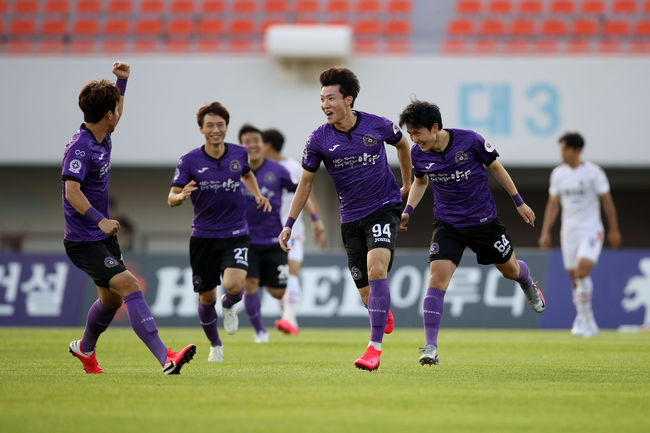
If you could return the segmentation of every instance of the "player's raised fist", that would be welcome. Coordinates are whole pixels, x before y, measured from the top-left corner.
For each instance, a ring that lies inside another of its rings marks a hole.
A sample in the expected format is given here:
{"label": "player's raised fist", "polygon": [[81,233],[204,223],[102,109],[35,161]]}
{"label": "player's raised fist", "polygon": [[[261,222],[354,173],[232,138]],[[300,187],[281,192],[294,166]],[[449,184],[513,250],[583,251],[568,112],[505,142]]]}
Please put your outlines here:
{"label": "player's raised fist", "polygon": [[128,63],[117,61],[116,60],[113,64],[113,69],[112,71],[117,78],[127,79],[129,77],[130,73],[130,67]]}

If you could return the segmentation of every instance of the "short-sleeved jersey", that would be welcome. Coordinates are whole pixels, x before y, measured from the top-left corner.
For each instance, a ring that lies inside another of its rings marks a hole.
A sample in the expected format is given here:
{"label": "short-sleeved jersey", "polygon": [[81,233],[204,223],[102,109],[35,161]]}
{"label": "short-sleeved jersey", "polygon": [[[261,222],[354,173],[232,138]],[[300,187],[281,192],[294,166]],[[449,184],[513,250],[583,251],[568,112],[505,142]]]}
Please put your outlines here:
{"label": "short-sleeved jersey", "polygon": [[424,152],[416,145],[412,145],[411,152],[414,175],[419,178],[427,176],[432,188],[434,200],[433,212],[437,219],[458,227],[466,227],[486,224],[494,220],[497,215],[496,206],[489,188],[487,174],[483,165],[490,165],[499,155],[492,145],[476,132],[470,130],[446,129],[450,135],[448,146],[441,153],[431,150]]}
{"label": "short-sleeved jersey", "polygon": [[559,196],[562,209],[561,215],[562,223],[561,231],[586,230],[595,230],[603,228],[601,217],[599,196],[610,192],[610,186],[605,172],[597,165],[590,162],[584,162],[574,169],[567,164],[561,164],[551,172],[549,194],[553,196]]}
{"label": "short-sleeved jersey", "polygon": [[[298,184],[302,173],[302,167],[298,161],[290,158],[285,158],[280,161],[280,164],[288,170],[294,183]],[[294,192],[285,191],[282,196],[282,204],[280,213],[282,222],[286,221],[288,217],[292,200],[294,196]],[[302,211],[297,218],[292,229],[292,237],[300,236],[304,236],[305,228],[302,219]]]}
{"label": "short-sleeved jersey", "polygon": [[339,131],[332,125],[325,123],[312,132],[305,146],[302,163],[304,169],[315,173],[322,161],[335,184],[340,205],[341,223],[352,222],[367,216],[388,203],[401,202],[400,190],[388,163],[384,143],[395,144],[401,139],[402,134],[398,127],[388,119],[364,112],[355,111],[357,118],[355,125],[347,132]]}
{"label": "short-sleeved jersey", "polygon": [[262,244],[266,245],[278,243],[278,236],[282,230],[283,224],[280,216],[283,190],[294,192],[297,186],[293,181],[289,172],[281,164],[270,159],[266,158],[260,167],[253,172],[257,180],[258,186],[262,195],[269,199],[272,209],[270,212],[264,212],[263,209],[257,209],[257,204],[252,194],[244,187],[243,191],[246,205],[246,217],[249,227],[251,239],[251,244]]}
{"label": "short-sleeved jersey", "polygon": [[194,214],[192,228],[192,236],[203,238],[229,238],[248,234],[248,228],[245,217],[245,205],[242,190],[243,186],[241,177],[250,171],[247,150],[242,146],[230,143],[225,143],[225,151],[220,158],[216,159],[207,154],[204,146],[192,150],[180,158],[171,185],[182,188],[193,179],[198,189],[192,192],[190,197],[194,208]]}
{"label": "short-sleeved jersey", "polygon": [[101,143],[97,141],[92,133],[83,123],[75,133],[65,149],[62,164],[62,197],[65,225],[64,239],[69,241],[78,242],[95,241],[104,239],[108,236],[94,223],[75,210],[65,197],[65,180],[80,182],[82,192],[93,207],[105,217],[108,218],[108,191],[111,163],[111,135],[107,134]]}

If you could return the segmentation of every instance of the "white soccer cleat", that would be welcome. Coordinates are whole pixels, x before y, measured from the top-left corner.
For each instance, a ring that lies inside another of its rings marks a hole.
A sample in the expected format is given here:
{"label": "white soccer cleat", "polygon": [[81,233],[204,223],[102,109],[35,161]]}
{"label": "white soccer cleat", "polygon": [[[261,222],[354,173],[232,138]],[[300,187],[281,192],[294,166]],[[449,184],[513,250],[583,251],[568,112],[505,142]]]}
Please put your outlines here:
{"label": "white soccer cleat", "polygon": [[600,332],[599,328],[595,322],[591,320],[586,323],[582,336],[586,338],[593,337],[599,335]]}
{"label": "white soccer cleat", "polygon": [[224,358],[223,346],[214,346],[210,348],[210,351],[208,361],[211,362],[223,362]]}
{"label": "white soccer cleat", "polygon": [[255,343],[268,343],[269,341],[269,336],[268,332],[264,331],[262,331],[262,332],[254,334],[254,339]]}
{"label": "white soccer cleat", "polygon": [[432,345],[427,345],[423,348],[420,348],[420,353],[422,353],[419,359],[419,361],[422,366],[427,365],[439,365],[439,358],[436,346]]}
{"label": "white soccer cleat", "polygon": [[571,330],[571,335],[576,336],[582,336],[584,332],[584,321],[581,316],[576,316],[573,323]]}
{"label": "white soccer cleat", "polygon": [[227,308],[223,307],[223,302],[226,295],[225,294],[221,297],[223,316],[223,323],[224,329],[226,333],[231,335],[235,334],[238,329],[239,322],[237,313],[234,308],[234,306],[231,308]]}

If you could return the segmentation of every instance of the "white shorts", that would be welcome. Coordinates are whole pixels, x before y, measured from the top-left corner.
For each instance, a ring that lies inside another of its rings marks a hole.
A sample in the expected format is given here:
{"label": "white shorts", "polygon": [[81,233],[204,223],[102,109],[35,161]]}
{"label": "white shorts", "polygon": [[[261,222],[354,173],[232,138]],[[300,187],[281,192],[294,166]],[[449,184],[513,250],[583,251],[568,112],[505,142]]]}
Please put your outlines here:
{"label": "white shorts", "polygon": [[304,258],[304,244],[302,236],[294,236],[293,234],[287,245],[290,249],[288,256],[288,261],[297,261],[302,263]]}
{"label": "white shorts", "polygon": [[573,231],[569,233],[561,233],[560,237],[563,262],[566,269],[575,269],[579,259],[584,258],[596,263],[597,262],[602,249],[604,238],[602,229],[596,229],[585,231]]}

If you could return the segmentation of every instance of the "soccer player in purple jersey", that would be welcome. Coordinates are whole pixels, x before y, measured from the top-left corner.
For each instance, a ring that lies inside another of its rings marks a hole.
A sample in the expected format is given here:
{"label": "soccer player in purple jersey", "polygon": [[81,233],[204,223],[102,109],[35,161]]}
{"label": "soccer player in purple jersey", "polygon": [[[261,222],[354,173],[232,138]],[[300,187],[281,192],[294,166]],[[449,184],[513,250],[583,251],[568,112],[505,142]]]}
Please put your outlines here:
{"label": "soccer player in purple jersey", "polygon": [[233,306],[242,299],[242,294],[248,268],[249,228],[245,218],[245,204],[241,188],[242,182],[254,197],[255,207],[269,212],[271,208],[268,200],[261,195],[255,176],[251,173],[246,149],[242,146],[225,142],[230,116],[228,111],[219,101],[200,107],[197,113],[197,121],[200,131],[205,136],[205,144],[188,152],[179,159],[168,197],[168,204],[173,207],[181,205],[189,196],[194,208],[194,214],[190,244],[190,263],[192,268],[194,291],[198,293],[199,301],[198,313],[200,322],[211,345],[208,361],[215,362],[223,361],[223,345],[218,333],[216,305],[216,288],[221,282],[222,273],[225,292],[221,299],[224,316],[224,328],[228,334],[234,334],[238,326],[238,318]]}
{"label": "soccer player in purple jersey", "polygon": [[531,277],[526,263],[516,259],[509,236],[497,216],[496,206],[488,186],[485,165],[500,184],[512,197],[518,212],[525,222],[534,227],[535,215],[531,208],[525,204],[509,174],[497,159],[498,153],[490,143],[474,131],[457,129],[443,129],[441,113],[436,105],[422,101],[414,101],[403,110],[400,116],[400,126],[406,125],[407,131],[414,143],[411,152],[415,180],[409,194],[406,206],[401,216],[400,230],[405,231],[412,211],[417,206],[430,183],[433,191],[434,201],[434,220],[433,234],[429,250],[430,278],[426,295],[423,302],[423,315],[426,343],[419,360],[421,365],[439,364],[437,337],[443,313],[444,295],[465,248],[469,247],[476,253],[478,264],[494,264],[504,277],[518,282],[535,312],[542,313],[546,307],[543,295]]}
{"label": "soccer player in purple jersey", "polygon": [[[291,227],[308,200],[315,174],[322,161],[333,180],[339,196],[342,238],[348,257],[348,266],[363,301],[368,307],[371,326],[370,341],[364,354],[353,363],[357,368],[373,371],[379,367],[383,334],[391,332],[393,327],[387,274],[391,266],[399,222],[402,197],[407,195],[411,185],[410,168],[411,161],[408,142],[397,126],[388,119],[352,109],[360,88],[359,81],[353,72],[345,68],[331,68],[321,73],[321,108],[328,121],[312,132],[305,147],[303,158],[303,172],[291,205],[287,221],[279,238],[281,247],[288,252],[287,243],[291,237]],[[403,185],[401,191],[388,164],[384,143],[392,144],[397,150]]]}
{"label": "soccer player in purple jersey", "polygon": [[282,299],[286,289],[289,272],[288,255],[278,244],[278,236],[282,229],[282,222],[280,216],[283,190],[294,192],[297,186],[287,169],[264,155],[262,131],[251,125],[246,124],[239,130],[239,141],[247,149],[251,168],[257,180],[261,193],[271,202],[272,212],[264,213],[257,209],[252,196],[248,191],[244,191],[246,206],[246,218],[250,228],[251,243],[249,254],[249,269],[245,284],[244,300],[246,312],[255,331],[254,338],[255,343],[267,343],[270,337],[263,324],[259,292],[260,285],[265,287],[269,294],[277,299]]}
{"label": "soccer player in purple jersey", "polygon": [[90,374],[104,373],[96,359],[95,346],[99,337],[108,327],[124,300],[132,328],[158,360],[164,374],[179,374],[182,366],[193,358],[196,348],[192,343],[177,353],[165,346],[159,337],[157,327],[135,276],[125,268],[116,235],[120,228],[120,222],[108,216],[108,188],[110,173],[112,144],[111,135],[121,117],[127,80],[130,74],[130,66],[126,63],[115,61],[112,72],[118,77],[115,85],[107,80],[88,82],[79,93],[79,105],[84,115],[84,121],[65,149],[62,167],[62,197],[65,222],[64,246],[71,261],[93,279],[97,287],[98,297],[89,310],[82,340],[73,340],[69,346],[70,353],[81,361],[86,372]]}

